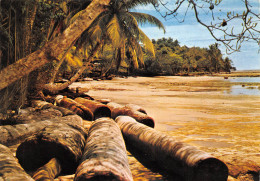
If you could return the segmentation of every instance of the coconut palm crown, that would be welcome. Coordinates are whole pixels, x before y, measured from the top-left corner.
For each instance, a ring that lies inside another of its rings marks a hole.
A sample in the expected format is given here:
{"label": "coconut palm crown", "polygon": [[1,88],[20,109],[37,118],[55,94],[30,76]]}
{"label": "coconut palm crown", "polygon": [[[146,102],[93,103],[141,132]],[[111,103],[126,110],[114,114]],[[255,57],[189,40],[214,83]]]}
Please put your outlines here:
{"label": "coconut palm crown", "polygon": [[148,14],[136,12],[132,12],[129,10],[139,5],[156,4],[158,0],[112,0],[107,10],[100,14],[93,23],[91,27],[83,34],[80,40],[82,44],[86,44],[87,42],[91,42],[94,44],[105,40],[106,43],[110,43],[114,46],[116,51],[115,57],[118,68],[120,64],[124,59],[127,51],[130,56],[133,64],[135,68],[138,68],[140,64],[143,65],[143,52],[140,43],[144,45],[145,50],[153,55],[154,55],[154,47],[152,42],[138,26],[138,24],[150,23],[156,26],[166,32],[162,22],[153,16]]}

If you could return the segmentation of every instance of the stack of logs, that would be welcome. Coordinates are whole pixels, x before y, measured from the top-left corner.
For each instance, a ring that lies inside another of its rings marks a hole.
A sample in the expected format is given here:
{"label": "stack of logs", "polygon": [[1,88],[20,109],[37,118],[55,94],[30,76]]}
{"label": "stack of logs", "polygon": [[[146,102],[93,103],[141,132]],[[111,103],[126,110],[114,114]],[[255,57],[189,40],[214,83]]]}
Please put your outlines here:
{"label": "stack of logs", "polygon": [[[223,162],[200,150],[195,147],[189,145],[175,140],[174,138],[159,132],[154,129],[154,121],[152,117],[148,116],[144,109],[136,105],[129,104],[124,106],[107,100],[94,100],[87,97],[77,97],[73,99],[60,95],[55,98],[54,104],[48,102],[37,100],[32,101],[32,106],[21,110],[20,114],[9,119],[0,122],[0,158],[1,162],[0,167],[0,180],[20,181],[33,180],[54,180],[57,176],[62,175],[75,174],[74,181],[91,180],[120,180],[131,181],[133,178],[128,164],[126,148],[137,151],[147,159],[149,159],[169,174],[178,174],[183,180],[192,181],[221,181],[227,180],[228,174],[227,166]],[[17,152],[14,157],[11,148]]]}

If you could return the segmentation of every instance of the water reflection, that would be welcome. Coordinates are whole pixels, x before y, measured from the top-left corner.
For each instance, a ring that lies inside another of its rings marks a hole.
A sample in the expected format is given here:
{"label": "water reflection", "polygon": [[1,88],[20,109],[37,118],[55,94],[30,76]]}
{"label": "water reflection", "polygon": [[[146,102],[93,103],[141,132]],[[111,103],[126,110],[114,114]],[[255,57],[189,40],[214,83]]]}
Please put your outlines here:
{"label": "water reflection", "polygon": [[258,89],[258,86],[249,86],[237,85],[233,85],[229,90],[225,90],[224,93],[228,94],[237,95],[260,95],[260,89]]}
{"label": "water reflection", "polygon": [[225,79],[225,81],[233,82],[248,83],[260,83],[260,77],[230,77],[229,79]]}
{"label": "water reflection", "polygon": [[[248,83],[260,83],[260,77],[233,77],[235,78],[231,78],[224,80],[234,83],[242,83],[239,85],[234,85],[228,90],[227,90],[223,92],[227,94],[238,95],[260,95],[260,86],[256,85],[250,86],[252,85],[245,85]],[[243,84],[244,83],[246,84]]]}

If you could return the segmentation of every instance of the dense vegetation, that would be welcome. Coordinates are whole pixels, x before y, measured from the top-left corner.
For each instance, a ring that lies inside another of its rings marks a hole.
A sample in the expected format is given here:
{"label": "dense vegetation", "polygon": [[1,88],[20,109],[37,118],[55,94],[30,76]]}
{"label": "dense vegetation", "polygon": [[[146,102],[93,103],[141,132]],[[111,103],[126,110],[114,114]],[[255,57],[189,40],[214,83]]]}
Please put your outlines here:
{"label": "dense vegetation", "polygon": [[[104,75],[104,73],[116,74],[135,75],[143,75],[147,76],[164,75],[172,75],[207,74],[223,72],[229,72],[233,69],[235,69],[232,64],[232,60],[227,57],[224,58],[219,48],[219,44],[216,43],[211,45],[207,48],[180,46],[179,40],[174,40],[171,38],[164,38],[156,40],[152,40],[155,48],[155,56],[148,53],[143,49],[144,55],[144,66],[139,68],[140,69],[135,69],[134,66],[131,62],[131,56],[127,51],[125,61],[121,63],[121,66],[118,72],[115,66],[108,66],[113,60],[111,49],[108,47],[105,48],[98,61],[100,74],[95,74],[96,76],[100,75]],[[92,71],[89,75],[93,75]],[[96,68],[97,73],[99,68]],[[110,70],[106,69],[110,67]]]}
{"label": "dense vegetation", "polygon": [[217,43],[210,45],[209,48],[192,47],[190,48],[186,46],[180,46],[178,40],[174,40],[171,38],[165,39],[167,38],[161,38],[163,39],[153,40],[154,45],[156,49],[156,56],[154,59],[150,56],[146,56],[145,61],[146,66],[144,70],[148,73],[153,74],[171,75],[188,74],[193,72],[202,73],[225,72],[229,72],[234,68],[232,65],[232,61],[227,57],[224,58],[219,48],[219,44]]}

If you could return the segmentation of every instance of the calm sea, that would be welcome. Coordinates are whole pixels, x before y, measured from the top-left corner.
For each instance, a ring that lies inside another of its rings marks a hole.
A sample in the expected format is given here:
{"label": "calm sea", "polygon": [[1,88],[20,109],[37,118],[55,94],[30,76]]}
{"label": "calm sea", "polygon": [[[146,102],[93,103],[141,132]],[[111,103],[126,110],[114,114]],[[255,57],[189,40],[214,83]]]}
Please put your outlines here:
{"label": "calm sea", "polygon": [[[227,91],[224,93],[235,95],[260,95],[260,85],[256,85],[253,83],[260,83],[260,77],[233,77],[235,78],[230,78],[224,81],[227,81],[237,83],[241,83],[238,85],[233,85],[230,90],[231,91]],[[247,83],[252,83],[252,85],[251,85]]]}

